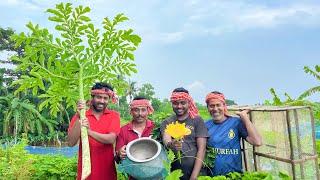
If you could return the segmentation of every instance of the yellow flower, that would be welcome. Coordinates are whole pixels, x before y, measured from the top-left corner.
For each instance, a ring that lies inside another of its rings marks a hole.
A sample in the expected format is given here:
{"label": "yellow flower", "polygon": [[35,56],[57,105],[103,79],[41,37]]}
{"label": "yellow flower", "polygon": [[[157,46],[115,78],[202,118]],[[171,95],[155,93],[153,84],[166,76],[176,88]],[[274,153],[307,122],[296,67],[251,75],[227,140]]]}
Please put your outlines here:
{"label": "yellow flower", "polygon": [[167,125],[165,131],[168,134],[175,139],[178,140],[182,139],[185,136],[191,134],[191,130],[185,126],[185,123],[179,123],[177,120],[174,124],[174,122],[170,124]]}

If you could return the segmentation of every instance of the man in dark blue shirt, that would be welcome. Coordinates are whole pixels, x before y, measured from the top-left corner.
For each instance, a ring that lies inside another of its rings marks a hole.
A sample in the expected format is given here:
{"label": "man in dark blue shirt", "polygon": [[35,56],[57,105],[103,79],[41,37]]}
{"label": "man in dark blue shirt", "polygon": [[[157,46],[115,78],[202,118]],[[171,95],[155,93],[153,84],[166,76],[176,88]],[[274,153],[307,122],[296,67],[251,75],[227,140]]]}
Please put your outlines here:
{"label": "man in dark blue shirt", "polygon": [[213,147],[216,155],[214,166],[211,170],[214,176],[219,175],[225,175],[231,172],[242,172],[242,164],[240,144],[241,137],[251,144],[256,146],[260,146],[262,144],[261,137],[249,119],[248,114],[249,110],[245,110],[240,112],[235,113],[241,117],[233,117],[229,115],[226,107],[225,98],[223,94],[219,92],[215,91],[210,93],[206,96],[206,100],[207,106],[209,112],[212,117],[212,120],[207,121],[205,125],[208,129],[209,137],[208,142],[208,146]]}

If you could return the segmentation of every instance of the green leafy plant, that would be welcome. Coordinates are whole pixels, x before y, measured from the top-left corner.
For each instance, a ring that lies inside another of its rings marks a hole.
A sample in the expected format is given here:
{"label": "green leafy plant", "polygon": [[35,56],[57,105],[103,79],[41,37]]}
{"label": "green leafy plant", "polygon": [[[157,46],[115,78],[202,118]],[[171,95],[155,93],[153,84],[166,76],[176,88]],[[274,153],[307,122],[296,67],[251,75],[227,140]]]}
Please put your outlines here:
{"label": "green leafy plant", "polygon": [[5,146],[0,146],[0,177],[6,179],[26,179],[26,180],[30,179],[34,170],[32,166],[30,165],[32,164],[34,160],[33,161],[32,155],[28,154],[24,148],[27,144],[27,140],[26,139],[22,139],[20,143],[12,145],[8,144],[3,145]]}
{"label": "green leafy plant", "polygon": [[206,169],[208,173],[212,174],[211,169],[212,168],[214,167],[214,164],[216,156],[216,151],[215,153],[214,148],[207,146],[206,148],[206,152],[204,160],[203,167],[204,168]]}
{"label": "green leafy plant", "polygon": [[[320,81],[320,66],[318,65],[317,64],[314,68],[314,70],[307,66],[304,67],[304,69],[305,73],[309,74],[313,76],[318,80]],[[318,92],[319,94],[320,90],[320,86],[317,86],[313,87],[307,90],[298,97],[298,99],[304,99],[304,98],[312,95]]]}
{"label": "green leafy plant", "polygon": [[71,158],[67,158],[63,156],[55,155],[54,156],[50,155],[35,155],[33,164],[32,165],[34,169],[34,173],[32,175],[32,179],[38,180],[45,179],[71,179],[69,180],[74,179],[76,178],[77,166],[77,158],[75,157]]}
{"label": "green leafy plant", "polygon": [[35,133],[42,134],[43,130],[43,126],[48,128],[49,132],[53,132],[53,128],[57,123],[51,119],[47,119],[41,115],[34,105],[27,99],[21,99],[10,94],[6,96],[0,96],[0,104],[5,108],[4,115],[3,128],[2,133],[3,131],[3,136],[7,136],[11,134],[10,127],[13,127],[12,133],[15,139],[15,143],[17,141],[17,137],[21,132],[26,133],[30,132]]}
{"label": "green leafy plant", "polygon": [[202,176],[198,177],[198,180],[241,180],[239,179],[246,180],[271,180],[276,179],[287,180],[291,180],[292,178],[285,173],[283,172],[279,172],[278,175],[273,175],[267,172],[260,171],[258,172],[246,172],[242,173],[234,172],[229,173],[225,176],[216,176],[212,177],[208,176]]}
{"label": "green leafy plant", "polygon": [[152,138],[157,140],[160,141],[161,141],[162,137],[161,139],[160,126],[163,120],[167,118],[171,115],[170,113],[162,112],[157,112],[155,113],[149,118],[152,119],[154,123],[154,127],[152,133]]}
{"label": "green leafy plant", "polygon": [[167,154],[168,161],[163,162],[163,164],[167,173],[166,176],[165,180],[176,180],[183,176],[182,170],[178,169],[171,172],[171,164],[174,160],[175,159],[175,155],[173,151],[170,149],[166,150]]}
{"label": "green leafy plant", "polygon": [[177,169],[175,170],[168,174],[170,175],[166,176],[165,180],[174,180],[181,179],[179,178],[183,176],[182,170],[181,169]]}
{"label": "green leafy plant", "polygon": [[[52,15],[48,19],[56,23],[55,29],[60,36],[55,38],[47,29],[35,25],[30,22],[26,25],[31,32],[27,36],[24,32],[12,37],[15,42],[17,47],[24,43],[25,45],[25,51],[23,57],[14,56],[13,59],[19,63],[17,70],[25,71],[29,72],[29,76],[24,75],[12,84],[20,86],[15,93],[32,89],[33,94],[38,94],[43,100],[39,106],[40,111],[45,107],[50,107],[50,113],[56,116],[62,102],[66,102],[67,108],[71,106],[76,107],[76,100],[83,100],[89,96],[89,89],[95,81],[107,81],[112,83],[118,81],[117,75],[130,75],[137,71],[133,62],[134,58],[133,53],[141,41],[140,36],[133,34],[133,29],[119,30],[116,29],[117,25],[129,19],[122,14],[116,15],[114,19],[104,18],[103,23],[103,31],[101,34],[99,29],[95,28],[90,19],[86,14],[90,12],[90,7],[79,6],[73,9],[70,3],[61,3],[56,5],[55,9],[49,9],[46,11]],[[81,127],[81,133],[83,156],[83,177],[87,177],[90,173],[90,157],[88,141],[87,128]],[[80,118],[85,117],[85,110],[80,111]]]}
{"label": "green leafy plant", "polygon": [[267,100],[263,103],[266,105],[285,106],[308,106],[312,108],[313,114],[316,121],[318,124],[320,121],[320,103],[318,102],[311,102],[307,100],[298,98],[296,99],[291,97],[289,94],[285,93],[286,100],[281,100],[272,87],[270,90],[270,91],[273,97],[273,100],[271,101]]}

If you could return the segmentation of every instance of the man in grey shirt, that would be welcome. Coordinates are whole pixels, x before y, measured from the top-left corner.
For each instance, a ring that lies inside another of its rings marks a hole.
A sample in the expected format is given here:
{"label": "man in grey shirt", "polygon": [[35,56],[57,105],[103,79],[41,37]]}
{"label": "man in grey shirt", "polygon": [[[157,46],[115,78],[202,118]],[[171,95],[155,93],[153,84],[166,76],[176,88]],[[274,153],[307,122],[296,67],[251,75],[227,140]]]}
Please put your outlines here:
{"label": "man in grey shirt", "polygon": [[[201,169],[205,154],[206,148],[206,143],[208,135],[207,129],[202,118],[198,115],[198,111],[189,93],[186,89],[182,88],[177,88],[173,90],[170,100],[171,100],[173,110],[175,114],[163,121],[160,128],[162,136],[163,142],[167,148],[172,149],[177,155],[177,151],[182,151],[181,160],[181,164],[179,160],[175,160],[172,164],[171,170],[181,169],[183,173],[183,177],[180,179],[187,180],[193,180],[197,179]],[[171,123],[175,122],[177,121],[180,123],[185,123],[186,127],[191,130],[191,134],[184,137],[183,141],[177,141],[172,138],[169,134],[165,133],[166,126]]]}

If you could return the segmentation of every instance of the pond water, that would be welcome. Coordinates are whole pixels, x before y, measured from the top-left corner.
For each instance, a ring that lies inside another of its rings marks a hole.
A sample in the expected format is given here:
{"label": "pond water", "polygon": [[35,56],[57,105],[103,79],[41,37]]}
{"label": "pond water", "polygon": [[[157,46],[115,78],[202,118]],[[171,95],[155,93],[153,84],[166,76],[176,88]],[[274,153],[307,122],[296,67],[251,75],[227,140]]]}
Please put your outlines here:
{"label": "pond water", "polygon": [[[70,147],[51,147],[33,146],[26,146],[25,148],[29,153],[34,154],[53,154],[55,155],[60,154],[65,156],[70,157],[77,155],[78,150],[78,146]],[[320,140],[320,125],[316,125],[315,129],[316,139],[319,140]]]}
{"label": "pond water", "polygon": [[70,147],[51,147],[33,146],[26,146],[25,149],[31,154],[40,154],[63,155],[67,157],[72,157],[76,155],[77,155],[78,150],[78,146]]}
{"label": "pond water", "polygon": [[316,125],[315,129],[316,139],[319,140],[320,140],[320,125]]}

